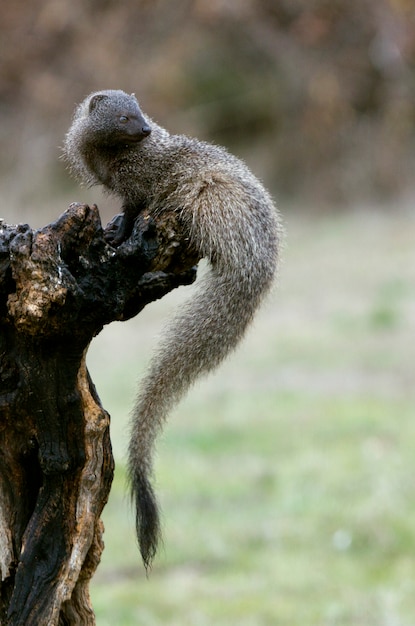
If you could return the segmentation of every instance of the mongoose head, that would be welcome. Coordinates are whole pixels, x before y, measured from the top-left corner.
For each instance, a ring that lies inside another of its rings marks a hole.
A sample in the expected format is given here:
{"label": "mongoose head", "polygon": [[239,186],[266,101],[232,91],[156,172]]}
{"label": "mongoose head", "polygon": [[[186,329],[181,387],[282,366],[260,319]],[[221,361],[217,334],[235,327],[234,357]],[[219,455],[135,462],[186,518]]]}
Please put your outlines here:
{"label": "mongoose head", "polygon": [[93,128],[95,140],[97,144],[110,146],[114,147],[139,143],[151,133],[151,128],[148,122],[144,117],[140,109],[134,93],[130,95],[120,90],[108,90],[91,94],[88,103],[88,116]]}

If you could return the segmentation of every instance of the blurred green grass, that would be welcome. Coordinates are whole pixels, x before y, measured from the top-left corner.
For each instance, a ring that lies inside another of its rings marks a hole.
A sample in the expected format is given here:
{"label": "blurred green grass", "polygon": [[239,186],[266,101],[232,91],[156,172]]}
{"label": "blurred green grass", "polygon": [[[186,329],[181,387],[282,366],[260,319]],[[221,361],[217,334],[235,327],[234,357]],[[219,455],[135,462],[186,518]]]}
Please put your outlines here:
{"label": "blurred green grass", "polygon": [[197,385],[171,416],[157,449],[156,486],[162,509],[164,541],[148,580],[145,576],[135,541],[133,517],[126,492],[125,454],[128,438],[128,413],[134,398],[136,382],[144,370],[163,321],[192,289],[184,288],[147,308],[139,317],[124,324],[112,324],[91,345],[88,365],[104,405],[112,414],[112,436],[117,467],[111,498],[104,512],[106,550],[91,589],[98,626],[166,625],[265,626],[413,626],[415,622],[415,341],[415,220],[408,209],[393,213],[357,210],[330,216],[291,213],[286,219],[287,237],[279,285],[260,314],[242,347],[212,376]]}

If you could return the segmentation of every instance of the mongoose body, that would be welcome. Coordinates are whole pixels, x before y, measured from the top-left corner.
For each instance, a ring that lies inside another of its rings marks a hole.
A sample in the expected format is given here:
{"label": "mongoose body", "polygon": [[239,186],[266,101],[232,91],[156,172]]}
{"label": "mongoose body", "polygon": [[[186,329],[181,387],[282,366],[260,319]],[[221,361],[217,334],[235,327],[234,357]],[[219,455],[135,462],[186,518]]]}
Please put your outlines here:
{"label": "mongoose body", "polygon": [[169,324],[159,349],[142,384],[133,413],[131,439],[129,450],[129,473],[136,510],[137,531],[141,553],[147,568],[155,554],[160,533],[157,504],[151,484],[152,458],[155,439],[170,408],[179,400],[196,378],[216,367],[240,341],[264,296],[271,287],[276,270],[281,230],[277,211],[269,194],[244,163],[220,147],[181,135],[172,135],[143,114],[134,95],[129,95],[121,91],[108,90],[91,94],[75,111],[73,122],[65,139],[64,152],[71,169],[84,183],[101,185],[122,199],[125,220],[111,242],[116,246],[129,236],[136,216],[144,206],[154,216],[163,211],[178,211],[191,244],[210,265],[209,270],[196,287],[196,292]]}

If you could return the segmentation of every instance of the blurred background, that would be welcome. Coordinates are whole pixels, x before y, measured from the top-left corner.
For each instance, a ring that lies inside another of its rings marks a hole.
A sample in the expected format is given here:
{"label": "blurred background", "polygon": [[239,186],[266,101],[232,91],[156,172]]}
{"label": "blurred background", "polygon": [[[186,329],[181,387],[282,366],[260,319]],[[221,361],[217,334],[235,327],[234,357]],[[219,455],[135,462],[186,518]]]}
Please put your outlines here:
{"label": "blurred background", "polygon": [[185,133],[224,145],[247,162],[275,195],[287,232],[279,283],[240,350],[213,376],[199,384],[173,414],[159,447],[156,476],[163,512],[165,543],[149,580],[144,577],[134,540],[133,519],[125,492],[125,451],[128,439],[128,415],[137,386],[164,321],[192,290],[187,287],[148,307],[137,319],[107,327],[89,348],[89,367],[104,405],[112,414],[112,437],[118,470],[105,516],[107,547],[92,587],[98,625],[222,625],[414,626],[415,609],[415,342],[415,188],[415,6],[413,0],[143,0],[125,3],[113,0],[15,0],[1,5],[0,38],[0,213],[6,222],[26,222],[37,228],[56,218],[72,200],[98,202],[104,224],[118,210],[119,202],[95,189],[81,189],[69,176],[58,156],[75,105],[93,90],[117,87],[136,94],[144,111],[172,132]]}
{"label": "blurred background", "polygon": [[413,182],[415,95],[414,67],[415,59],[414,12],[413,0],[192,0],[143,0],[127,3],[112,1],[17,0],[2,6],[0,53],[1,158],[2,192],[22,204],[35,193],[50,199],[50,191],[69,183],[56,157],[74,107],[89,92],[106,87],[135,91],[145,111],[173,131],[193,134],[222,143],[245,157],[279,196],[305,197],[307,204],[346,202],[363,194],[385,202]]}

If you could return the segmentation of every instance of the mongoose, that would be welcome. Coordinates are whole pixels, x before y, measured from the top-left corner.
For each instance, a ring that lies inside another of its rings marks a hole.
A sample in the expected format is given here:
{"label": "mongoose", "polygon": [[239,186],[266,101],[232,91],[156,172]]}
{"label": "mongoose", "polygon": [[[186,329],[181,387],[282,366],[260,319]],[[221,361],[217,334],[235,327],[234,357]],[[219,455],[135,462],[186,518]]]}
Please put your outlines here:
{"label": "mongoose", "polygon": [[118,90],[107,90],[90,94],[75,110],[73,121],[64,141],[64,155],[73,173],[86,184],[102,184],[106,190],[119,196],[123,203],[124,218],[122,225],[113,238],[112,245],[118,245],[130,235],[136,217],[144,206],[154,216],[163,211],[178,211],[191,243],[209,263],[209,269],[184,307],[169,323],[157,354],[152,359],[148,373],[143,382],[133,413],[128,468],[132,494],[136,507],[136,526],[140,549],[145,566],[149,567],[155,554],[160,536],[160,525],[156,499],[150,482],[154,442],[170,408],[180,399],[197,377],[215,368],[239,342],[264,296],[270,288],[276,271],[281,229],[277,210],[268,192],[242,161],[230,154],[223,148],[182,135],[173,135],[142,113],[135,95]]}

